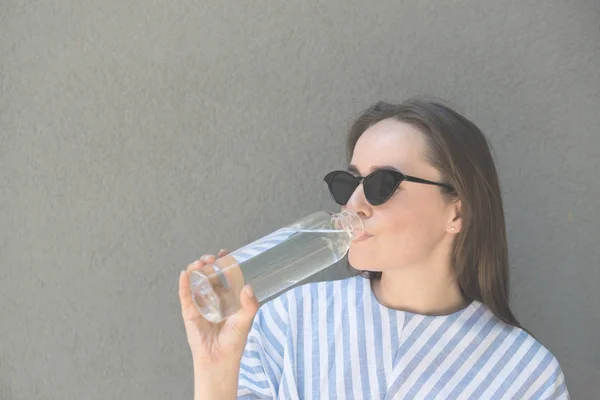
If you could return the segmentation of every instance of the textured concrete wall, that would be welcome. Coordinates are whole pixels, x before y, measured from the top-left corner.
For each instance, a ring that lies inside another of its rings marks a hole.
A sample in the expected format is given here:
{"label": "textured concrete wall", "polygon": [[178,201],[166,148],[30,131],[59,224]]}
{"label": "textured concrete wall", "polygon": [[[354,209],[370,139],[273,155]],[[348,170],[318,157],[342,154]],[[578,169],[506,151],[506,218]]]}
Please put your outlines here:
{"label": "textured concrete wall", "polygon": [[191,362],[180,318],[176,288],[179,271],[201,254],[238,246],[314,210],[335,209],[320,178],[331,168],[344,166],[344,134],[355,113],[377,100],[400,101],[412,94],[436,95],[450,101],[485,130],[494,147],[505,200],[511,255],[512,304],[518,317],[561,361],[574,399],[597,399],[600,379],[600,270],[599,266],[600,194],[600,2],[592,0],[463,1],[252,1],[61,0],[44,2],[4,0],[0,7],[0,399],[159,399],[192,398]]}

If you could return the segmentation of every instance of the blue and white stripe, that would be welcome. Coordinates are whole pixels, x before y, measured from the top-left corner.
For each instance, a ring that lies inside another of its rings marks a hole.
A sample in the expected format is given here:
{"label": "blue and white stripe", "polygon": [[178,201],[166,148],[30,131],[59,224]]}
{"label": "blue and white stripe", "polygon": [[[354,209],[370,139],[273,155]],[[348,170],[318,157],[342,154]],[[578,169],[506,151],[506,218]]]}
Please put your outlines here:
{"label": "blue and white stripe", "polygon": [[482,303],[475,301],[466,308],[448,316],[428,316],[393,310],[382,306],[373,295],[368,279],[353,277],[344,280],[315,283],[299,286],[262,306],[255,318],[242,361],[238,392],[239,398],[286,399],[569,399],[562,370],[553,355],[525,331],[503,323]]}

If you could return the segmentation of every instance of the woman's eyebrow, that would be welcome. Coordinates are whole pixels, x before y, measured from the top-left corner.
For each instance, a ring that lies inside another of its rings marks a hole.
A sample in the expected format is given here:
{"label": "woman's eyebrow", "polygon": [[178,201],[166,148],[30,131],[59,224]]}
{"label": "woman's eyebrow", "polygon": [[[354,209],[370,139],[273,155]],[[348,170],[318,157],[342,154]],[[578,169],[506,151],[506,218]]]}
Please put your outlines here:
{"label": "woman's eyebrow", "polygon": [[[385,165],[381,165],[383,166],[373,166],[369,172],[369,173],[375,170],[382,169],[392,170],[400,172],[398,168],[391,166]],[[356,166],[351,164],[347,167],[348,172],[360,175],[360,173],[357,167]]]}
{"label": "woman's eyebrow", "polygon": [[347,171],[355,174],[360,175],[360,174],[357,167],[351,164],[351,165],[348,166]]}

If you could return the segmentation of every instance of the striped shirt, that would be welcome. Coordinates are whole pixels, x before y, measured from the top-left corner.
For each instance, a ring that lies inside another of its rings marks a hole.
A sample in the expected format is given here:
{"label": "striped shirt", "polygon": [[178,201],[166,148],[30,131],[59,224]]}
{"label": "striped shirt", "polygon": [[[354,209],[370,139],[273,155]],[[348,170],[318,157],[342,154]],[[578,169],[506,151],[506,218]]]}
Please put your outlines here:
{"label": "striped shirt", "polygon": [[343,280],[305,284],[294,288],[261,307],[254,320],[243,357],[239,377],[238,398],[253,399],[545,399],[569,399],[564,376],[556,359],[550,352],[524,330],[503,323],[481,302],[475,301],[461,311],[445,316],[428,316],[386,308],[374,297],[368,279],[357,276]]}

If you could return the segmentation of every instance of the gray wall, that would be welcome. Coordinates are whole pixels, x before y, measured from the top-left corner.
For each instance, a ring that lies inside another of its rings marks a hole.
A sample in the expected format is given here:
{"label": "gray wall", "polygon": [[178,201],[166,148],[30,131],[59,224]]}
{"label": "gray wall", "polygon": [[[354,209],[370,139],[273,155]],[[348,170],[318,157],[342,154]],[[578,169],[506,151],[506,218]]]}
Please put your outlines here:
{"label": "gray wall", "polygon": [[[335,209],[320,179],[329,169],[344,166],[344,134],[354,114],[378,99],[401,101],[408,95],[423,94],[444,97],[481,126],[493,144],[503,188],[511,252],[511,300],[517,316],[560,360],[574,399],[596,399],[600,384],[600,270],[599,266],[600,188],[600,2],[592,0],[534,1],[299,1],[98,1],[64,0],[48,2],[4,0],[0,6],[0,399],[161,399],[192,398],[192,367],[178,308],[177,273],[200,255],[224,247],[232,249],[314,210]],[[319,279],[340,276],[341,266]]]}

